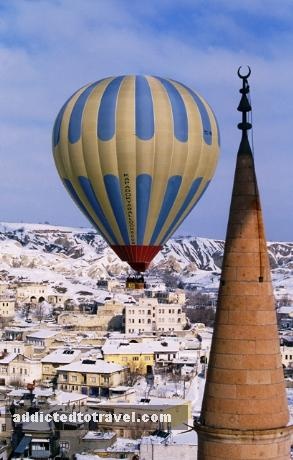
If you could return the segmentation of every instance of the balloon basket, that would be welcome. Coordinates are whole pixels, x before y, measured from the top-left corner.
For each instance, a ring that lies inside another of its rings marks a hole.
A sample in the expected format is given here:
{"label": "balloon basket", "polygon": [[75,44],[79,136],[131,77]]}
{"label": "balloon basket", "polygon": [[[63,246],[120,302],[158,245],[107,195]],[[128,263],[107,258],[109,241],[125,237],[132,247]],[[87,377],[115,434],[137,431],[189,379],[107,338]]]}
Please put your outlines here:
{"label": "balloon basket", "polygon": [[144,289],[145,287],[145,282],[144,277],[141,273],[137,273],[127,277],[126,282],[126,289],[137,290]]}

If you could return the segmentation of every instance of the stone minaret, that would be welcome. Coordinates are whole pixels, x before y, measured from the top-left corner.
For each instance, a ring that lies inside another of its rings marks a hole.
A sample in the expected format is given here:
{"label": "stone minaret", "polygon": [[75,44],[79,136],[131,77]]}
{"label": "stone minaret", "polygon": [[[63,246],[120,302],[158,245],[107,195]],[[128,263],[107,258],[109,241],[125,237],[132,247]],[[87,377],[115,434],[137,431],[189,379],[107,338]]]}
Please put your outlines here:
{"label": "stone minaret", "polygon": [[248,99],[249,87],[247,79],[251,69],[246,77],[237,72],[242,81],[241,100],[238,109],[242,114],[242,121],[237,127],[243,132],[238,152],[226,239],[215,325],[200,422],[195,426],[198,433],[198,460],[253,460],[257,459],[274,460],[290,460],[290,433],[288,409],[281,359],[275,307],[261,206],[255,171],[254,161],[247,134],[252,125],[247,120],[247,113],[252,110]]}

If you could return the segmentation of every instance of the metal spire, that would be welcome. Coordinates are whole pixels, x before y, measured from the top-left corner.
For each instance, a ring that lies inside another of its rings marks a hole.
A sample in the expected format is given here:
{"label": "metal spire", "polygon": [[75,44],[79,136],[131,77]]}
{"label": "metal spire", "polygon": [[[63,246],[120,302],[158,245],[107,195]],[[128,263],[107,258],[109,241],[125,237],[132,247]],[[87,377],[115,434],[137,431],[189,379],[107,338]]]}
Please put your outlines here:
{"label": "metal spire", "polygon": [[241,68],[240,66],[237,73],[240,79],[242,79],[242,88],[238,91],[242,94],[240,102],[237,109],[240,112],[242,112],[242,122],[238,123],[238,127],[242,132],[242,137],[238,153],[251,153],[252,155],[251,149],[248,138],[248,130],[252,129],[252,124],[247,121],[247,116],[248,112],[251,112],[251,105],[248,98],[249,88],[248,79],[251,73],[251,69],[248,65],[248,74],[244,75],[240,73]]}

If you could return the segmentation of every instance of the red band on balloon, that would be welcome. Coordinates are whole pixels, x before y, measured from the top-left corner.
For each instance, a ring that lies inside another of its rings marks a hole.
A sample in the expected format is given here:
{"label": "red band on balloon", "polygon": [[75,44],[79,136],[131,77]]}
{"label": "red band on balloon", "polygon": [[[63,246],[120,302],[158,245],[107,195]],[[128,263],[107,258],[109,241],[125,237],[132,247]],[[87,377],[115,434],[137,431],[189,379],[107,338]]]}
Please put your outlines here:
{"label": "red band on balloon", "polygon": [[162,246],[151,246],[135,245],[123,246],[113,245],[111,247],[121,260],[126,261],[135,271],[142,272],[146,271],[149,265],[152,260],[162,248]]}

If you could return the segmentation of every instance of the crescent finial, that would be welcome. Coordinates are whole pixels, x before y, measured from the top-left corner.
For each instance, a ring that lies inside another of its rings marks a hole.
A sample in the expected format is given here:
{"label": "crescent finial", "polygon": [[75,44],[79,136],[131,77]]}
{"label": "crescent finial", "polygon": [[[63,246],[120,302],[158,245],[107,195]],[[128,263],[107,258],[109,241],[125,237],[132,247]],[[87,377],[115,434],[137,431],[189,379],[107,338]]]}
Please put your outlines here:
{"label": "crescent finial", "polygon": [[238,69],[237,73],[239,77],[239,78],[243,79],[247,79],[250,75],[251,73],[251,69],[249,65],[247,65],[248,71],[249,72],[245,75],[243,75],[240,73],[240,69],[241,70],[243,66],[240,66]]}

